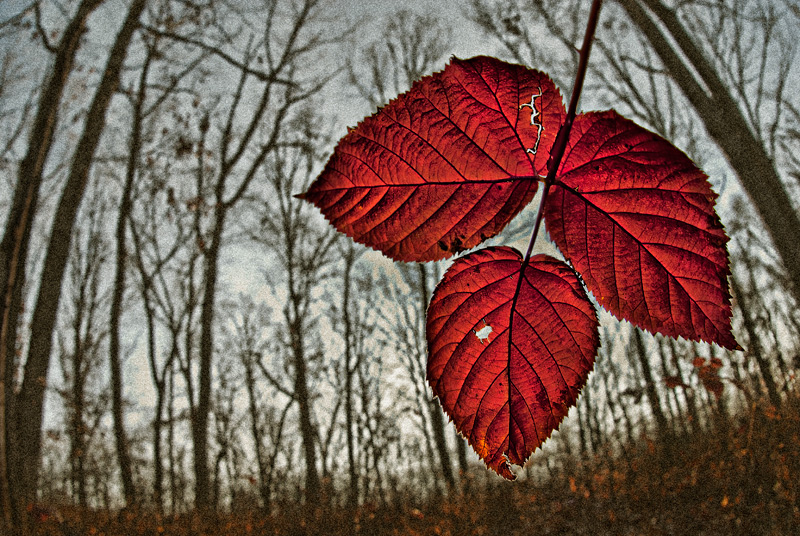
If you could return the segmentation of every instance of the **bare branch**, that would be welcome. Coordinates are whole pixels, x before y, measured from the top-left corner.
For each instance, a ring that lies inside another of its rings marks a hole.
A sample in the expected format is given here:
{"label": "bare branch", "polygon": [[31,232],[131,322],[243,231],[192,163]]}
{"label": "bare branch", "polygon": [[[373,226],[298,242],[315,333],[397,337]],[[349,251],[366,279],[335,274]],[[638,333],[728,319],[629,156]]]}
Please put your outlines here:
{"label": "bare branch", "polygon": [[255,70],[233,57],[216,46],[210,45],[199,40],[194,39],[171,32],[161,30],[143,23],[142,28],[153,35],[173,40],[197,47],[205,51],[222,59],[226,62],[247,74],[265,82],[275,83],[290,86],[296,86],[295,81],[277,76],[277,73],[272,73]]}
{"label": "bare branch", "polygon": [[35,1],[33,5],[35,16],[35,21],[37,30],[40,36],[45,47],[49,52],[53,53],[57,53],[57,48],[51,44],[47,35],[47,30],[43,27],[41,19],[41,11],[39,1]]}

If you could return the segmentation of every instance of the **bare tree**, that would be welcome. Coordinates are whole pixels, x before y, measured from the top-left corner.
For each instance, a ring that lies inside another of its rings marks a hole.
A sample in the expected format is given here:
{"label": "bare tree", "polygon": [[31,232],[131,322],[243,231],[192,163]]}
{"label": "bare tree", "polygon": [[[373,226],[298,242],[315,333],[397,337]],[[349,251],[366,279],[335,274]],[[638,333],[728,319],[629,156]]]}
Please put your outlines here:
{"label": "bare tree", "polygon": [[[186,332],[186,340],[191,340],[194,332],[190,325],[191,316],[197,305],[193,290],[196,284],[191,274],[201,254],[190,240],[191,233],[187,221],[194,215],[178,213],[176,201],[170,202],[170,195],[150,187],[140,201],[141,209],[135,220],[131,213],[129,226],[133,240],[133,256],[139,279],[139,290],[146,326],[148,364],[156,395],[153,422],[153,456],[154,472],[153,485],[155,506],[163,511],[164,501],[163,427],[165,406],[168,402],[168,391],[177,362],[181,361],[182,343]],[[167,354],[163,359],[159,357],[159,326],[165,326]],[[149,173],[159,174],[160,170],[154,167]],[[171,418],[168,425],[173,425]]]}
{"label": "bare tree", "polygon": [[[76,13],[67,25],[55,50],[53,65],[40,93],[40,100],[30,133],[27,152],[20,165],[13,200],[8,215],[0,248],[3,253],[3,261],[0,267],[0,290],[2,298],[0,325],[0,488],[4,525],[8,527],[23,521],[22,508],[29,492],[19,474],[20,460],[17,447],[24,438],[16,438],[15,404],[9,400],[11,393],[9,383],[13,377],[17,330],[32,224],[35,213],[46,160],[51,148],[63,92],[74,63],[81,36],[91,13],[101,4],[103,0],[83,0],[78,7]],[[11,476],[19,487],[12,489],[10,484]]]}
{"label": "bare tree", "polygon": [[132,208],[135,181],[138,171],[142,139],[142,124],[146,94],[146,85],[153,56],[153,48],[149,46],[141,70],[138,90],[131,99],[132,109],[131,131],[128,158],[126,163],[125,178],[120,200],[115,233],[116,246],[115,272],[112,302],[109,321],[110,330],[109,353],[109,367],[111,375],[112,405],[114,424],[116,449],[126,505],[131,505],[136,501],[127,436],[124,424],[122,381],[122,371],[120,355],[120,323],[126,286],[127,248],[126,232]]}
{"label": "bare tree", "polygon": [[147,0],[134,0],[110,51],[107,63],[86,118],[83,131],[75,150],[68,175],[53,221],[41,276],[41,284],[32,317],[30,339],[23,380],[16,406],[16,425],[18,445],[26,445],[20,452],[18,481],[21,485],[21,496],[27,503],[34,499],[37,480],[41,445],[41,427],[43,416],[44,393],[63,278],[69,251],[71,233],[86,186],[96,150],[105,125],[107,111],[118,83],[126,54]]}
{"label": "bare tree", "polygon": [[109,288],[103,284],[109,258],[109,245],[104,235],[108,206],[102,199],[104,192],[95,184],[91,202],[83,219],[85,232],[77,230],[68,265],[66,305],[69,310],[69,324],[64,331],[70,335],[59,336],[59,361],[65,382],[62,394],[67,410],[68,425],[67,430],[70,443],[69,461],[71,466],[70,477],[73,492],[79,505],[85,507],[89,505],[87,483],[89,459],[89,443],[107,409],[107,393],[103,391],[94,394],[95,401],[90,400],[92,385],[97,383],[97,375],[102,371],[101,358],[108,332],[103,319],[108,308]]}
{"label": "bare tree", "polygon": [[411,402],[413,411],[419,419],[418,424],[425,440],[434,487],[439,488],[438,474],[442,476],[448,488],[455,487],[455,479],[445,434],[445,422],[441,407],[437,401],[431,397],[426,379],[425,316],[433,282],[436,278],[435,272],[432,277],[426,265],[397,265],[394,277],[388,276],[382,281],[381,290],[385,306],[381,307],[379,313],[383,319],[381,326],[385,342],[400,357],[413,390],[403,396]]}
{"label": "bare tree", "polygon": [[[278,379],[279,375],[269,370],[267,358],[276,352],[277,344],[269,339],[267,334],[278,328],[269,320],[270,312],[264,304],[255,304],[251,299],[240,296],[230,320],[232,326],[225,336],[230,342],[244,371],[244,382],[247,393],[250,431],[254,446],[254,453],[258,475],[257,480],[262,507],[268,514],[271,510],[278,457],[281,452],[283,435],[289,410],[294,404],[293,388]],[[286,398],[279,405],[274,403],[276,398]],[[258,387],[266,381],[269,388]]]}
{"label": "bare tree", "polygon": [[[361,469],[362,481],[361,488],[364,502],[373,502],[376,491],[381,504],[388,503],[386,489],[393,477],[392,472],[399,464],[396,456],[392,457],[391,447],[396,447],[395,455],[401,450],[399,446],[400,438],[399,410],[394,393],[386,383],[385,376],[390,373],[388,360],[383,359],[382,348],[378,345],[372,350],[374,342],[367,346],[366,331],[356,330],[356,360],[359,366],[356,371],[359,408],[356,421],[356,439],[361,448]],[[369,333],[371,341],[373,333]]]}
{"label": "bare tree", "polygon": [[[208,444],[208,427],[211,404],[212,368],[214,349],[215,307],[221,257],[229,215],[248,191],[266,158],[285,140],[285,130],[295,108],[326,83],[328,74],[313,77],[300,71],[304,62],[324,45],[335,40],[334,36],[326,36],[315,26],[322,9],[320,0],[305,0],[299,4],[285,5],[281,2],[265,2],[259,15],[264,27],[252,28],[246,13],[230,12],[240,18],[235,23],[242,27],[246,41],[239,52],[226,52],[224,44],[231,36],[223,34],[221,44],[213,44],[161,28],[148,28],[152,34],[179,41],[210,52],[236,68],[238,81],[232,98],[205,105],[198,126],[202,140],[198,158],[198,203],[208,208],[210,224],[195,238],[203,253],[202,296],[200,315],[200,338],[198,350],[197,396],[192,415],[192,427],[197,507],[210,507]],[[252,66],[264,63],[265,71]]]}
{"label": "bare tree", "polygon": [[[371,286],[364,278],[357,279],[356,264],[365,250],[349,240],[339,242],[339,253],[343,260],[342,279],[342,299],[340,308],[333,307],[331,313],[335,327],[341,322],[343,339],[343,358],[337,375],[343,383],[343,392],[345,411],[345,434],[349,482],[347,497],[349,508],[355,508],[358,504],[360,483],[357,448],[356,441],[356,387],[357,374],[362,362],[366,358],[365,340],[372,330],[367,324],[365,307],[356,292],[368,292]],[[362,415],[368,408],[362,407],[360,411]]]}
{"label": "bare tree", "polygon": [[[173,439],[176,420],[171,413],[166,419],[165,412],[170,412],[177,392],[174,381],[178,363],[191,382],[189,371],[197,333],[195,320],[201,294],[198,274],[202,257],[200,225],[206,209],[200,200],[203,193],[202,174],[191,165],[201,158],[203,136],[198,140],[193,120],[200,103],[197,86],[204,73],[198,67],[207,56],[205,52],[193,55],[167,39],[149,36],[145,40],[144,58],[134,88],[125,91],[131,103],[131,130],[116,231],[117,251],[116,298],[120,299],[127,285],[125,271],[130,258],[137,274],[137,291],[143,311],[147,359],[155,393],[152,446],[154,472],[153,499],[160,512],[164,510],[166,495],[164,486],[165,476],[164,427],[169,435],[169,455],[170,483],[175,484]],[[196,13],[189,16],[171,11],[172,3],[166,2],[151,17],[158,21],[171,20],[174,27],[193,26]],[[175,496],[176,486],[170,485],[173,510],[181,500]],[[192,383],[188,383],[189,405],[193,411]],[[129,234],[132,243],[130,249],[126,241]]]}
{"label": "bare tree", "polygon": [[350,480],[348,494],[348,505],[352,508],[357,507],[359,494],[359,477],[356,464],[354,418],[353,380],[359,363],[353,354],[356,353],[355,340],[352,298],[353,285],[353,270],[357,257],[358,250],[352,242],[348,241],[346,245],[340,247],[344,261],[341,315],[344,328],[344,361],[342,365],[344,380],[345,414],[345,429],[347,446],[348,472]]}
{"label": "bare tree", "polygon": [[[167,207],[168,214],[175,215],[174,188],[154,175],[155,170],[142,170],[142,164],[146,161],[151,169],[156,161],[174,148],[174,154],[180,161],[186,154],[188,140],[181,131],[176,140],[170,140],[177,134],[169,129],[163,130],[165,122],[160,114],[168,115],[171,106],[175,107],[176,94],[192,91],[181,85],[207,56],[204,52],[184,62],[182,51],[171,50],[170,43],[156,36],[145,38],[144,57],[136,75],[123,92],[130,104],[130,131],[115,232],[116,246],[116,257],[114,293],[110,315],[110,336],[109,355],[116,450],[126,504],[131,505],[137,501],[133,483],[133,477],[122,408],[122,376],[120,360],[120,324],[127,287],[128,251],[128,228],[133,217],[134,204],[143,201],[150,204],[151,209],[159,205],[157,194],[173,192],[171,202]],[[148,319],[148,326],[152,329],[152,297],[154,277],[177,250],[183,239],[180,226],[176,230],[178,237],[166,259],[154,260],[155,265],[149,274],[143,256],[141,239],[151,245],[150,251],[157,257],[161,254],[155,233],[146,233],[138,238],[137,248],[140,273],[146,281],[140,288]],[[164,371],[158,373],[154,353],[150,353],[159,404],[157,420],[161,418],[164,396]],[[156,21],[170,16],[169,2],[163,2],[152,16]],[[136,197],[144,180],[151,180],[153,185],[143,200]],[[161,507],[161,475],[158,469],[157,502]],[[173,25],[179,22],[185,25],[193,24],[193,17],[183,16],[179,21],[173,20]],[[151,225],[156,223],[152,210],[144,210]],[[155,453],[160,468],[160,438]],[[151,70],[160,74],[159,79],[151,79]],[[154,339],[155,335],[149,330],[149,338]]]}
{"label": "bare tree", "polygon": [[226,471],[231,504],[236,502],[236,496],[242,477],[242,448],[237,439],[245,417],[237,414],[236,404],[242,385],[242,379],[234,366],[236,358],[227,354],[216,361],[216,373],[217,381],[215,386],[212,407],[214,434],[217,450],[214,460],[213,470],[212,503],[215,509],[219,509],[222,500],[223,482],[223,470]]}
{"label": "bare tree", "polygon": [[652,365],[649,358],[650,354],[645,344],[641,330],[636,328],[632,328],[631,338],[633,339],[633,353],[637,356],[640,369],[644,383],[643,387],[649,406],[652,415],[656,423],[656,433],[659,437],[663,437],[668,431],[668,421],[663,410],[663,404],[657,388],[658,384],[652,369]]}
{"label": "bare tree", "polygon": [[332,385],[344,407],[344,445],[347,455],[347,471],[349,482],[346,495],[348,507],[355,508],[363,495],[365,501],[369,498],[368,489],[376,490],[383,501],[385,497],[383,460],[387,450],[387,439],[395,433],[397,405],[392,402],[392,397],[381,396],[386,388],[383,372],[390,362],[378,341],[376,323],[379,316],[373,297],[375,286],[374,276],[369,270],[370,264],[366,249],[349,240],[340,240],[337,245],[338,257],[342,260],[340,274],[340,301],[330,304],[329,315],[333,331],[341,335],[341,358],[333,363],[335,379]]}
{"label": "bare tree", "polygon": [[359,51],[358,55],[347,62],[348,81],[357,91],[358,95],[369,103],[373,110],[384,105],[400,93],[408,90],[412,83],[427,74],[431,74],[434,68],[441,65],[450,50],[451,36],[450,28],[443,25],[440,19],[430,15],[421,15],[409,10],[399,10],[382,23],[382,36]]}
{"label": "bare tree", "polygon": [[[756,275],[760,270],[753,256],[751,244],[747,244],[743,247],[739,247],[735,258],[741,263],[742,271],[734,271],[730,277],[731,289],[741,312],[742,324],[748,339],[747,347],[744,358],[755,360],[769,402],[777,408],[781,406],[781,400],[780,391],[769,359],[768,340],[760,331],[759,320],[765,309],[763,298],[759,299],[759,294],[765,293],[756,282]],[[735,225],[732,231],[736,232],[734,240],[738,243],[749,233],[739,225]],[[739,274],[745,272],[745,277]],[[761,392],[760,381],[758,387]]]}
{"label": "bare tree", "polygon": [[309,363],[314,350],[308,334],[312,333],[316,317],[311,311],[315,301],[312,291],[330,275],[336,236],[335,231],[318,220],[311,207],[294,198],[294,194],[306,189],[314,177],[320,159],[316,148],[321,142],[321,134],[314,124],[316,120],[310,107],[306,107],[295,123],[296,146],[279,148],[264,162],[263,173],[269,180],[270,190],[257,204],[261,230],[252,238],[272,253],[279,271],[286,276],[271,283],[284,288],[288,296],[282,312],[282,346],[288,350],[293,376],[292,392],[298,406],[306,474],[305,481],[305,496],[307,504],[317,504],[320,492],[320,482],[315,443],[317,434],[312,418]]}

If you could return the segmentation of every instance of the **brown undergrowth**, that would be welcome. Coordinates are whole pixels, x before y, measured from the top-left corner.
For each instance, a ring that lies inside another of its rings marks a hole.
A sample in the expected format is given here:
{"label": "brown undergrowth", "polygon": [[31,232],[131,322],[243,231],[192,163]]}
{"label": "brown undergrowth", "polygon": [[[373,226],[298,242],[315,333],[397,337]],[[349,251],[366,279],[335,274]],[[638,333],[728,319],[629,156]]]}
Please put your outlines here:
{"label": "brown undergrowth", "polygon": [[755,404],[735,417],[718,416],[705,430],[682,436],[643,437],[617,454],[599,454],[578,460],[571,458],[547,477],[510,484],[497,480],[486,486],[473,481],[466,491],[443,499],[415,499],[412,492],[386,506],[367,504],[354,511],[334,507],[310,509],[288,505],[270,516],[257,511],[201,515],[196,513],[163,517],[148,511],[103,512],[51,507],[41,510],[38,535],[224,535],[276,534],[295,535],[401,534],[474,535],[583,534],[796,534],[800,529],[798,470],[800,466],[800,400],[790,397],[779,411],[765,404]]}

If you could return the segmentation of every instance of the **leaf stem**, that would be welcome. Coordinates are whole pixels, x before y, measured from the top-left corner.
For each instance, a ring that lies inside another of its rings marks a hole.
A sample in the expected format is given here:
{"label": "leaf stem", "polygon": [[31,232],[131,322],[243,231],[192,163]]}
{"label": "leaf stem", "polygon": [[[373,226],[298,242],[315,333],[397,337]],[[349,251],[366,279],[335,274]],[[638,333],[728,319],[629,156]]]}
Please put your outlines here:
{"label": "leaf stem", "polygon": [[568,109],[565,121],[560,128],[548,161],[548,173],[545,180],[544,188],[538,209],[533,230],[522,265],[523,273],[528,263],[532,253],[534,244],[543,218],[543,212],[550,188],[554,181],[566,148],[576,112],[588,66],[589,56],[599,16],[602,0],[594,0],[591,7],[584,38],[580,53],[579,63]]}

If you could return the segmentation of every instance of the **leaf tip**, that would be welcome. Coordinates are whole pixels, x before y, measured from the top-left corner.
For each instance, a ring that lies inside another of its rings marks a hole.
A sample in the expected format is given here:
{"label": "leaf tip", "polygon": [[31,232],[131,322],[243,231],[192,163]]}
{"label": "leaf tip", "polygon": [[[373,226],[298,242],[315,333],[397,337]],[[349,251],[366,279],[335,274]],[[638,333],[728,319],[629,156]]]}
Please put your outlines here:
{"label": "leaf tip", "polygon": [[505,459],[500,463],[499,467],[495,468],[499,475],[505,479],[509,481],[515,481],[517,477],[511,470],[509,464]]}

